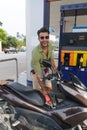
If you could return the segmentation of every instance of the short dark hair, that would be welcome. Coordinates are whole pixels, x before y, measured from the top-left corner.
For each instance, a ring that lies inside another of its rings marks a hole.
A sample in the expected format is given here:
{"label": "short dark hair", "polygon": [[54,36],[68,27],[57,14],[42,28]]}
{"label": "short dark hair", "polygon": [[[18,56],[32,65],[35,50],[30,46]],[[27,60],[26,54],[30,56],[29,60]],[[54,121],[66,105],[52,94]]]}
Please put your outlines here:
{"label": "short dark hair", "polygon": [[48,29],[44,27],[40,28],[37,32],[38,37],[40,33],[43,32],[47,32],[49,34],[50,33]]}

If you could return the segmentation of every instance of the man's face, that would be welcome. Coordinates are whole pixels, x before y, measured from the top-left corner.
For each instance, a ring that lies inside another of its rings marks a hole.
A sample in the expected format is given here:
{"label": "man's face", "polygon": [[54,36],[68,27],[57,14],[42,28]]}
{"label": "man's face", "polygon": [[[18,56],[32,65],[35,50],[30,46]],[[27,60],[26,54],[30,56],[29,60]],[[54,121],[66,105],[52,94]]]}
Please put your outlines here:
{"label": "man's face", "polygon": [[38,37],[38,41],[39,40],[42,47],[47,47],[49,42],[49,34],[46,32],[41,32]]}

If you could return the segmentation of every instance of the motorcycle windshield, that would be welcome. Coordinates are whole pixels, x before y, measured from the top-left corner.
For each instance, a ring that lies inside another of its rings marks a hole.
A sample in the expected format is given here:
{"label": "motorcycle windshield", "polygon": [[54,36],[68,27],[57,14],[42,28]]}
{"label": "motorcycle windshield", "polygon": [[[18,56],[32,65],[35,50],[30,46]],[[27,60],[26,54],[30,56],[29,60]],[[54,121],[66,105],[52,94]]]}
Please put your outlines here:
{"label": "motorcycle windshield", "polygon": [[64,91],[62,92],[66,94],[65,95],[69,97],[73,100],[74,100],[83,105],[87,107],[87,99],[84,95],[73,89],[68,86],[66,86],[66,85],[62,83],[60,88],[62,89],[60,90]]}
{"label": "motorcycle windshield", "polygon": [[87,89],[85,85],[81,82],[77,76],[71,73],[70,75],[73,85],[78,88],[84,91],[87,91]]}

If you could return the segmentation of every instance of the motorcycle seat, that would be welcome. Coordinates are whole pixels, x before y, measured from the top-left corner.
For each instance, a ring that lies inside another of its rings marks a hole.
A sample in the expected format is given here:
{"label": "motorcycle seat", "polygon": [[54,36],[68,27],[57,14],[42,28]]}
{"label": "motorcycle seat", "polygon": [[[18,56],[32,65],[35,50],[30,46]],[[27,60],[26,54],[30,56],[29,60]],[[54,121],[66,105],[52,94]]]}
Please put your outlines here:
{"label": "motorcycle seat", "polygon": [[19,96],[21,97],[19,98],[23,98],[22,99],[27,101],[28,102],[38,106],[43,106],[45,103],[45,98],[40,91],[36,90],[32,90],[28,88],[30,87],[27,87],[17,82],[12,82],[14,83],[6,84],[5,87],[6,87],[13,91],[14,92]]}

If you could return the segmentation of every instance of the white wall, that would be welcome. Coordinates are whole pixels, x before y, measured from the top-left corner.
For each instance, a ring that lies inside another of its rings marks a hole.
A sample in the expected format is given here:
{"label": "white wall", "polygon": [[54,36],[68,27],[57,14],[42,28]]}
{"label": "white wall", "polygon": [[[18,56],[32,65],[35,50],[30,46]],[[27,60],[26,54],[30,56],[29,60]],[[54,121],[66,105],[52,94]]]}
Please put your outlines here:
{"label": "white wall", "polygon": [[27,59],[27,79],[28,83],[31,83],[31,78],[30,74],[31,68],[31,54],[32,50],[38,43],[37,34],[37,30],[41,28],[43,26],[44,12],[44,0],[26,0],[26,41],[27,53],[27,57],[26,55]]}

